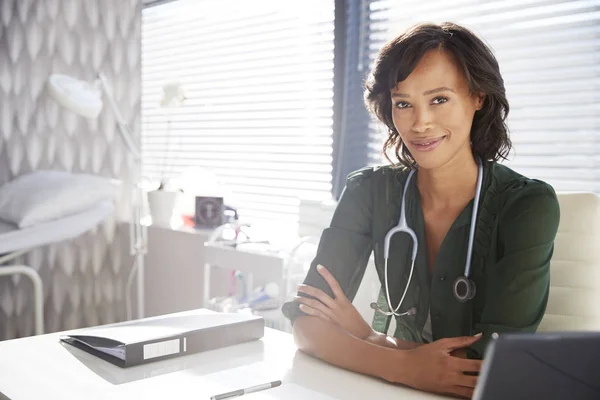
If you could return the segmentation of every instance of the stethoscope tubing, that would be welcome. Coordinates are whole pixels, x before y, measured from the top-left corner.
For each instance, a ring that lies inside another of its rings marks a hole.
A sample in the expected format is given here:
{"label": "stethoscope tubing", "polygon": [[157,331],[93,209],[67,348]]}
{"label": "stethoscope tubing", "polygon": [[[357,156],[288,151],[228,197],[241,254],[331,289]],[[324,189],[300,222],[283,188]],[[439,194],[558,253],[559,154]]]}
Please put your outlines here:
{"label": "stethoscope tubing", "polygon": [[[414,169],[410,171],[405,184],[402,196],[401,213],[398,225],[392,228],[386,235],[384,241],[384,280],[387,304],[390,311],[383,310],[375,303],[371,303],[371,306],[375,311],[387,316],[405,316],[416,314],[416,309],[412,308],[405,312],[399,313],[398,311],[403,303],[412,279],[416,258],[418,251],[418,239],[415,232],[407,224],[405,209],[405,204],[406,194],[408,190],[409,184],[416,170]],[[407,233],[411,238],[413,245],[411,257],[411,266],[407,283],[402,296],[396,308],[392,308],[388,278],[388,266],[390,242],[392,238],[396,233]],[[470,227],[466,263],[465,261],[464,279],[469,281],[477,216],[482,189],[483,177],[483,167],[481,161],[478,160],[478,176]],[[460,297],[458,293],[454,293],[456,298]],[[456,286],[455,284],[452,291],[456,292]]]}

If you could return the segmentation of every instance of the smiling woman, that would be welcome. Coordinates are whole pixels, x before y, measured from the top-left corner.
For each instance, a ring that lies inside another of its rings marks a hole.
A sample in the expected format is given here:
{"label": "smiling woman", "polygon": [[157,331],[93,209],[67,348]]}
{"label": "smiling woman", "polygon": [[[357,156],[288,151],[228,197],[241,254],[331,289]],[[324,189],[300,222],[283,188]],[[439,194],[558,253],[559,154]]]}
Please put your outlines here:
{"label": "smiling woman", "polygon": [[[490,49],[470,31],[453,23],[417,25],[384,46],[374,64],[365,92],[366,106],[388,127],[385,149],[395,149],[397,164],[366,168],[350,175],[329,227],[322,232],[320,247],[295,301],[284,304],[284,313],[293,321],[296,341],[301,350],[341,367],[433,392],[471,397],[486,345],[493,333],[535,331],[545,311],[549,286],[549,264],[559,220],[558,202],[553,187],[541,181],[529,179],[500,164],[511,147],[505,120],[509,108],[498,64]],[[382,289],[374,308],[378,312],[371,327],[352,305],[372,251]],[[387,332],[391,316],[396,318],[396,331],[389,337]]]}
{"label": "smiling woman", "polygon": [[[504,84],[497,62],[490,49],[466,28],[456,25],[445,35],[440,35],[437,25],[422,24],[414,27],[385,45],[381,51],[366,86],[365,98],[367,106],[388,128],[388,136],[383,150],[393,149],[400,163],[407,166],[414,166],[416,161],[403,140],[399,140],[403,132],[416,122],[415,130],[419,131],[428,128],[425,124],[436,124],[439,130],[449,130],[472,141],[472,151],[482,159],[496,161],[505,158],[512,147],[505,122],[510,108],[505,93]],[[421,107],[424,101],[431,106],[445,106],[425,109]],[[412,109],[410,115],[399,110]],[[415,121],[409,118],[426,118]],[[411,102],[417,102],[411,108]]]}

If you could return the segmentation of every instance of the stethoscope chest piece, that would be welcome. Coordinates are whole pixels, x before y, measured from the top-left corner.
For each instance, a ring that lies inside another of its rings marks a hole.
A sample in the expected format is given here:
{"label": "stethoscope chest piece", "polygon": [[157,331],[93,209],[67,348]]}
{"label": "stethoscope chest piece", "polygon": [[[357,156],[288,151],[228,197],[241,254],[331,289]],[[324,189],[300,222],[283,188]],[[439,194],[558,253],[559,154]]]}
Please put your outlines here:
{"label": "stethoscope chest piece", "polygon": [[474,282],[470,279],[464,276],[460,276],[454,281],[453,288],[453,292],[456,299],[460,302],[465,302],[474,298],[476,294],[476,287]]}

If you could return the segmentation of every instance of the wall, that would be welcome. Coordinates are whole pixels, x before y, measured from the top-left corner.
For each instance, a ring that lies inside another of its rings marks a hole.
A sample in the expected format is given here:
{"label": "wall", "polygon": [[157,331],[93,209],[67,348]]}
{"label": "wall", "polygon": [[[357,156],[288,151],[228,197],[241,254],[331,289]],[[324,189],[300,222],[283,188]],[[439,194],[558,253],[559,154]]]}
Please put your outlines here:
{"label": "wall", "polygon": [[[130,181],[138,174],[117,132],[113,115],[105,106],[98,120],[87,120],[59,107],[46,93],[45,84],[50,73],[63,73],[91,81],[102,71],[110,82],[120,109],[138,139],[140,130],[141,26],[141,0],[0,0],[0,184],[31,170],[48,169],[90,173]],[[127,229],[118,229],[119,217],[115,216],[72,242],[51,245],[34,251],[21,260],[39,270],[45,289],[45,331],[54,331],[117,321],[125,319],[125,283],[129,273]],[[33,329],[31,286],[28,280],[21,278],[0,278],[0,339],[32,335]],[[124,216],[127,211],[125,194],[120,200],[117,215]]]}

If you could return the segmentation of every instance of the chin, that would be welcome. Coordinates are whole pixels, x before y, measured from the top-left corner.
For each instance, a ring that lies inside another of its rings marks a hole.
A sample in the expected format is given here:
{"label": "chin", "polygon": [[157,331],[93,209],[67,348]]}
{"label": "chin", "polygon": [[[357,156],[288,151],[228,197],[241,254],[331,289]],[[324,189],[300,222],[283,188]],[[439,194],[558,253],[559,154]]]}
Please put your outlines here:
{"label": "chin", "polygon": [[431,154],[426,155],[421,155],[413,156],[420,170],[421,169],[430,170],[437,169],[447,164],[449,158],[445,157],[442,157]]}

